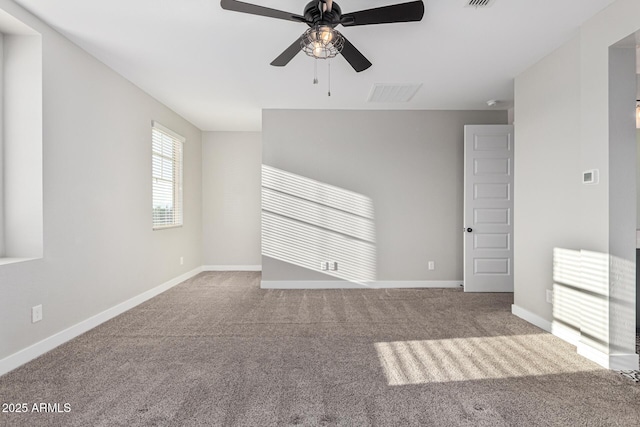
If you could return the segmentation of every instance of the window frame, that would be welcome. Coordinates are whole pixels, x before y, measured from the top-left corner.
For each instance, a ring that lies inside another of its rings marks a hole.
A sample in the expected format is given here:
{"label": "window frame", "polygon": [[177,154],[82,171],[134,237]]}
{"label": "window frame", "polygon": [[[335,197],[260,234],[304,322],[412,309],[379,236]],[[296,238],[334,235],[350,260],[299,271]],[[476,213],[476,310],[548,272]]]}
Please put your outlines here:
{"label": "window frame", "polygon": [[0,170],[0,255],[0,266],[44,258],[44,216],[43,151],[43,78],[42,63],[43,59],[42,34],[5,10],[0,10],[0,94],[2,98],[0,109]]}

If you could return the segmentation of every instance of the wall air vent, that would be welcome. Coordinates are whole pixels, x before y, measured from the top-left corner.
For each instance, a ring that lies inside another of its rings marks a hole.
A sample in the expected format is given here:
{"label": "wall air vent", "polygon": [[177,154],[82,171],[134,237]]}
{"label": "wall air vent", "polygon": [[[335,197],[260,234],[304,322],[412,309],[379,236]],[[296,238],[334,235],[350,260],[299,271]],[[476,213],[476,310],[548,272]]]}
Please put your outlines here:
{"label": "wall air vent", "polygon": [[418,91],[422,84],[374,84],[369,95],[368,102],[409,102],[415,94]]}
{"label": "wall air vent", "polygon": [[465,2],[465,7],[483,8],[490,7],[494,2],[494,0],[464,0]]}

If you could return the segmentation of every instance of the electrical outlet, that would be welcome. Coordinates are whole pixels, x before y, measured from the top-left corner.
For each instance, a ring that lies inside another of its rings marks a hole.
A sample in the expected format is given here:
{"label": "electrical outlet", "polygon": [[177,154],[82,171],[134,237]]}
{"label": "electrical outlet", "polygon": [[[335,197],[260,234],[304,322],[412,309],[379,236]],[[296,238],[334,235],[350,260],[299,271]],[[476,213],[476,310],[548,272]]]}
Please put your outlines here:
{"label": "electrical outlet", "polygon": [[546,302],[550,304],[553,304],[553,290],[546,289]]}
{"label": "electrical outlet", "polygon": [[435,270],[435,262],[433,261],[429,261],[428,264],[428,269],[431,270]]}
{"label": "electrical outlet", "polygon": [[329,268],[329,263],[327,262],[320,262],[321,266],[320,267],[322,271],[327,271]]}
{"label": "electrical outlet", "polygon": [[184,257],[181,256],[179,260],[180,264],[180,265],[184,265]]}
{"label": "electrical outlet", "polygon": [[43,313],[42,304],[32,307],[31,313],[32,315],[32,323],[35,323],[41,321],[43,317]]}
{"label": "electrical outlet", "polygon": [[333,261],[329,262],[329,269],[333,271],[337,271],[338,269],[338,263],[336,261]]}

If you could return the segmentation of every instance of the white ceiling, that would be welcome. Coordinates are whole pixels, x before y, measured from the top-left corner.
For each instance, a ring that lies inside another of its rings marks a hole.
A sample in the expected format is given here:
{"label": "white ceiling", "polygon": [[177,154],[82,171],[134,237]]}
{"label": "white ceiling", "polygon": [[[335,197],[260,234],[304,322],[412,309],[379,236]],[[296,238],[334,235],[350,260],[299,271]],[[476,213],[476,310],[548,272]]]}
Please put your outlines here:
{"label": "white ceiling", "polygon": [[[422,22],[338,28],[374,65],[358,74],[340,56],[331,61],[331,97],[327,96],[327,61],[319,61],[319,85],[312,85],[314,61],[300,52],[285,68],[269,66],[271,62],[307,28],[304,24],[222,10],[218,0],[15,0],[112,68],[203,130],[260,130],[262,108],[316,109],[487,109],[486,100],[501,100],[494,108],[505,109],[513,104],[513,78],[577,33],[579,25],[615,0],[496,0],[490,8],[464,8],[465,0],[425,0],[425,15]],[[422,87],[410,102],[391,104],[367,103],[369,93],[374,83],[422,83]],[[336,0],[344,13],[408,1],[404,0]],[[245,0],[245,1],[302,15],[306,0]]]}

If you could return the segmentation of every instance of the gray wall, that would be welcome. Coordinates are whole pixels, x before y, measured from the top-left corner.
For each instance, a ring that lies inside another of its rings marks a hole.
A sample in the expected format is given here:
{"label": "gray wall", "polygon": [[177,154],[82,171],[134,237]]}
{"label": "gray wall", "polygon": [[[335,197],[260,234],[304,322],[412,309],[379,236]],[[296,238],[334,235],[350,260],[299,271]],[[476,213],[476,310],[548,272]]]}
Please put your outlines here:
{"label": "gray wall", "polygon": [[611,260],[609,278],[609,316],[611,323],[609,327],[610,347],[614,352],[627,350],[635,354],[635,323],[630,319],[637,319],[634,304],[627,304],[636,300],[636,200],[635,178],[636,174],[636,134],[634,114],[635,110],[636,78],[636,52],[635,45],[637,38],[633,36],[633,46],[619,44],[609,50],[609,234],[609,252]]}
{"label": "gray wall", "polygon": [[[349,200],[358,200],[359,206],[371,203],[375,251],[374,279],[380,281],[415,281],[462,280],[463,134],[464,124],[504,124],[507,120],[507,111],[388,111],[264,110],[263,115],[263,164],[307,184]],[[320,273],[316,248],[301,248],[291,252],[309,251],[311,262],[297,264],[263,256],[263,281],[296,280],[328,280],[333,278]],[[330,230],[326,239],[353,234],[349,230],[335,233]],[[354,251],[344,251],[343,266],[347,268]],[[358,239],[343,240],[346,245],[363,243]],[[435,270],[429,271],[426,264],[430,260],[435,261]],[[288,242],[284,241],[282,251],[286,254]],[[357,213],[356,218],[363,218],[368,214]],[[339,256],[338,249],[330,256]],[[338,273],[333,279],[342,277]]]}
{"label": "gray wall", "polygon": [[[43,259],[0,266],[0,359],[9,355],[202,265],[201,186],[201,131],[10,1],[0,0],[0,7],[12,13],[43,35],[43,132],[44,254]],[[184,227],[152,232],[151,215],[151,176],[150,141],[152,120],[156,120],[186,137],[184,156]],[[35,325],[30,322],[30,308],[38,304],[43,304],[43,320]],[[178,262],[184,256],[184,266]]]}
{"label": "gray wall", "polygon": [[[516,274],[515,304],[551,321],[551,308],[544,300],[544,290],[551,285],[551,251],[553,247],[579,248],[608,254],[614,245],[610,210],[610,168],[617,165],[610,165],[609,82],[609,47],[638,29],[640,20],[636,13],[639,8],[637,2],[619,0],[582,27],[579,35],[517,77],[515,83],[516,134],[517,138],[515,184],[515,242]],[[581,184],[581,171],[598,168],[600,175],[600,184],[591,186]],[[621,234],[625,242],[635,232],[631,229]],[[635,218],[634,209],[630,208],[626,214]],[[634,184],[632,176],[626,188]]]}
{"label": "gray wall", "polygon": [[[580,249],[585,244],[582,231],[580,191],[594,191],[596,187],[582,188],[580,157],[580,110],[576,107],[580,99],[580,83],[576,76],[580,70],[579,39],[575,38],[516,79],[515,86],[516,113],[515,126],[516,141],[515,160],[514,252],[515,304],[551,321],[552,307],[545,301],[545,289],[552,289],[553,247]],[[554,101],[549,103],[549,97],[553,97]]]}
{"label": "gray wall", "polygon": [[[630,53],[610,48],[640,29],[640,3],[632,0],[617,0],[582,26],[577,36],[515,79],[515,130],[517,138],[515,180],[515,305],[527,311],[530,317],[549,322],[555,321],[550,306],[543,297],[552,282],[552,251],[555,246],[582,250],[605,259],[604,268],[598,280],[584,281],[585,286],[598,285],[597,291],[581,292],[580,301],[573,301],[572,307],[588,324],[602,332],[598,337],[606,348],[596,353],[604,361],[638,366],[633,344],[635,285],[631,279],[635,270],[635,255],[632,250],[635,237],[634,145],[632,117],[635,78]],[[598,168],[601,180],[598,185],[581,185],[581,171]],[[582,354],[588,354],[589,350],[582,347]],[[585,344],[583,335],[578,347]]]}
{"label": "gray wall", "polygon": [[260,198],[261,132],[204,132],[202,154],[203,206],[203,265],[219,267],[232,266],[258,267],[261,263],[260,246]]}
{"label": "gray wall", "polygon": [[637,129],[636,132],[636,214],[637,212],[636,219],[636,229],[640,231],[640,129]]}

